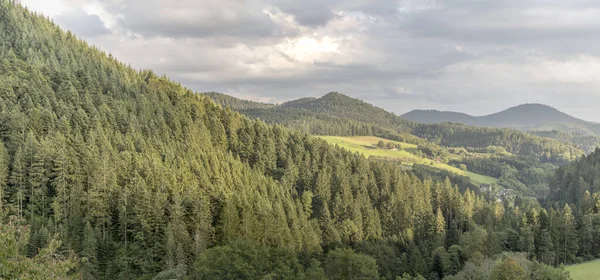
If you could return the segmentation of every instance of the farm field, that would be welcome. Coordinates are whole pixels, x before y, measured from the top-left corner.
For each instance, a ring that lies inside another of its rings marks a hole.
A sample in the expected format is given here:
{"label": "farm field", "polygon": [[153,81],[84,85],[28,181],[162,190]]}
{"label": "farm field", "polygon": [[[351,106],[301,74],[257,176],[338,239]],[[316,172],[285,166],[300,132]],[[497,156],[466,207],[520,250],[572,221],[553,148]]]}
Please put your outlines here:
{"label": "farm field", "polygon": [[[332,136],[318,136],[332,144],[337,145],[353,152],[358,152],[368,157],[380,157],[393,159],[398,161],[405,165],[419,164],[426,165],[439,169],[445,170],[453,173],[469,177],[474,184],[492,184],[498,181],[496,178],[491,177],[467,171],[462,170],[453,166],[426,158],[420,157],[414,154],[417,149],[417,145],[385,139],[373,136],[358,136],[354,137]],[[380,141],[389,142],[400,145],[402,149],[394,150],[378,149],[371,147]]]}
{"label": "farm field", "polygon": [[565,268],[569,272],[573,280],[583,280],[596,279],[600,279],[600,260],[592,261],[574,265],[568,266]]}

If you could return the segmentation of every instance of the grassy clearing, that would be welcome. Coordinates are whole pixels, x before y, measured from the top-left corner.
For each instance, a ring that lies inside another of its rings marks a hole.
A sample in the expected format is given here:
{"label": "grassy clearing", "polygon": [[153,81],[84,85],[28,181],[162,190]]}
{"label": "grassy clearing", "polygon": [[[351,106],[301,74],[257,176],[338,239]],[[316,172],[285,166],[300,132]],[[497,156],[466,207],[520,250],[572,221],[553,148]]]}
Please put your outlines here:
{"label": "grassy clearing", "polygon": [[[436,162],[430,159],[419,157],[413,153],[417,150],[417,146],[413,144],[389,140],[377,137],[371,136],[345,137],[337,136],[318,136],[328,142],[337,145],[353,152],[358,152],[368,157],[381,157],[393,159],[400,162],[405,165],[411,165],[415,163],[423,165],[427,165],[435,168],[445,170],[457,174],[470,177],[471,181],[476,184],[480,184],[485,183],[489,184],[496,183],[498,179],[487,176],[462,170],[444,163]],[[401,145],[402,149],[396,150],[375,149],[371,146],[378,143],[379,141],[390,142]]]}
{"label": "grassy clearing", "polygon": [[[319,136],[332,144],[336,144],[348,150],[361,153],[367,157],[375,156],[382,157],[387,157],[401,160],[405,163],[418,163],[422,159],[410,153],[408,149],[412,148],[416,150],[416,145],[400,142],[387,140],[375,137],[349,137],[327,136]],[[375,144],[381,140],[402,145],[402,150],[387,150],[370,148],[371,145]]]}
{"label": "grassy clearing", "polygon": [[594,260],[596,261],[587,262],[579,264],[568,266],[565,268],[569,272],[573,280],[583,280],[596,279],[600,279],[600,260]]}
{"label": "grassy clearing", "polygon": [[499,179],[488,176],[476,173],[474,173],[469,171],[465,171],[465,176],[468,176],[471,180],[473,182],[479,184],[494,184],[498,182],[498,180]]}

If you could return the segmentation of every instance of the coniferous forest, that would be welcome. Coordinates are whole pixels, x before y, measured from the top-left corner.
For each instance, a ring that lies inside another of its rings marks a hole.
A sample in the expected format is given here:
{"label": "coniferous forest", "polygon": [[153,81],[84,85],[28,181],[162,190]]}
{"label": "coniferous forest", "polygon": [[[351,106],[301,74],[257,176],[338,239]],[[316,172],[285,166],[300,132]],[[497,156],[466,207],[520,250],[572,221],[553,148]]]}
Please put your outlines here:
{"label": "coniferous forest", "polygon": [[[46,17],[31,12],[12,1],[0,1],[0,279],[452,279],[570,279],[561,266],[600,257],[600,205],[597,152],[570,163],[584,153],[572,146],[554,140],[508,130],[473,128],[465,126],[419,125],[381,114],[383,128],[351,115],[316,115],[304,108],[285,111],[268,104],[240,103],[231,97],[225,107],[215,96],[198,94],[149,70],[138,71],[63,30]],[[544,199],[519,195],[511,202],[487,198],[476,190],[460,188],[448,178],[431,177],[404,169],[392,162],[372,160],[330,144],[288,123],[272,124],[265,116],[263,121],[234,110],[273,110],[292,119],[302,113],[312,119],[315,129],[362,128],[370,134],[387,135],[423,145],[485,147],[492,145],[502,146],[514,154],[550,164],[564,165],[550,174],[548,194]],[[451,136],[472,132],[467,140]],[[307,101],[295,107],[313,104]],[[569,196],[556,195],[568,191]]]}

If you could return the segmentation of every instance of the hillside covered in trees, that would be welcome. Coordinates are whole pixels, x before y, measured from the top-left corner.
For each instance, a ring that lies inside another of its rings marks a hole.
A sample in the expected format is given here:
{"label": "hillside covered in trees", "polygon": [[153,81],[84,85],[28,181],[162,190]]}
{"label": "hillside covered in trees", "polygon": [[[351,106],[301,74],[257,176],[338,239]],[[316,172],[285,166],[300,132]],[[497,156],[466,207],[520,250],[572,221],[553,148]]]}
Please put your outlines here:
{"label": "hillside covered in trees", "polygon": [[[595,235],[584,235],[599,229],[596,209],[589,213],[592,222],[580,228],[578,216],[569,206],[544,209],[534,200],[517,197],[512,203],[489,200],[469,190],[462,192],[448,179],[421,179],[392,163],[369,160],[299,131],[250,119],[153,72],[136,70],[67,33],[43,16],[33,14],[12,1],[0,0],[0,179],[0,279],[441,279],[445,277],[452,279],[501,279],[507,272],[523,279],[569,279],[558,264],[573,263],[599,255],[600,250],[580,242],[597,240]],[[551,152],[555,143],[533,138],[541,152]],[[336,119],[348,118],[349,128],[361,121],[357,116],[339,114]],[[381,113],[391,125],[405,123],[390,115]],[[558,145],[556,152],[571,157],[569,147]],[[383,131],[397,133],[401,130],[383,127]],[[250,110],[270,109],[267,104]],[[417,128],[406,125],[410,132]]]}
{"label": "hillside covered in trees", "polygon": [[563,143],[572,145],[580,148],[587,154],[594,152],[596,148],[600,147],[600,136],[579,134],[577,133],[569,133],[561,131],[554,130],[550,131],[531,131],[530,133],[541,137],[550,138],[557,140]]}
{"label": "hillside covered in trees", "polygon": [[588,212],[600,206],[596,201],[600,201],[600,149],[596,149],[592,154],[585,156],[573,163],[559,168],[554,177],[551,192],[549,196],[549,203],[555,203],[577,205],[585,208],[582,212]]}
{"label": "hillside covered in trees", "polygon": [[[370,135],[417,145],[421,154],[431,159],[451,164],[457,167],[466,166],[470,171],[500,179],[499,183],[503,188],[515,190],[526,196],[545,197],[548,193],[548,175],[552,174],[557,167],[571,161],[585,153],[573,145],[576,140],[564,139],[560,140],[537,136],[519,131],[508,129],[475,127],[453,123],[437,124],[421,124],[407,121],[393,114],[364,102],[338,93],[330,93],[320,98],[305,98],[267,107],[241,100],[237,102],[236,110],[252,118],[257,119],[273,124],[281,124],[292,129],[318,135],[355,136],[365,136]],[[231,98],[221,94],[211,93],[207,95],[223,105],[228,105],[223,101]],[[461,189],[468,187],[461,184]]]}
{"label": "hillside covered in trees", "polygon": [[[557,140],[537,136],[515,130],[508,129],[475,127],[464,125],[447,123],[443,124],[423,124],[412,122],[364,102],[339,93],[331,92],[319,98],[305,98],[269,107],[258,107],[255,103],[251,103],[246,106],[235,106],[237,110],[248,116],[260,119],[268,123],[274,123],[283,124],[289,127],[313,134],[328,135],[364,135],[368,133],[381,137],[386,137],[381,134],[397,134],[406,141],[412,141],[416,144],[428,142],[448,147],[457,147],[486,148],[490,146],[499,146],[511,153],[522,156],[534,157],[543,162],[562,164],[581,156],[584,152],[569,143],[562,143]],[[225,98],[216,98],[217,103]],[[211,97],[215,98],[215,94],[211,93]],[[227,102],[221,102],[225,107]]]}

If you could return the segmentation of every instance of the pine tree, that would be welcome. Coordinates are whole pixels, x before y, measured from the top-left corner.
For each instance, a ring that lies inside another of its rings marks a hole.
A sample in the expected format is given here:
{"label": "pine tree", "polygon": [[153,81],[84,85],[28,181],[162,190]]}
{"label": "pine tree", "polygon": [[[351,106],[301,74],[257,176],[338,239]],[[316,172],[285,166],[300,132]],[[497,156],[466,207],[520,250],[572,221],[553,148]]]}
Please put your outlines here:
{"label": "pine tree", "polygon": [[54,213],[54,218],[55,222],[64,223],[68,229],[67,217],[69,217],[68,213],[69,185],[69,180],[68,157],[62,147],[56,152],[58,153],[54,159],[52,174],[54,178],[51,183],[56,193],[52,203],[52,209]]}
{"label": "pine tree", "polygon": [[444,234],[446,231],[446,224],[445,219],[442,212],[440,207],[437,208],[436,217],[436,233],[439,234]]}
{"label": "pine tree", "polygon": [[111,152],[111,148],[105,135],[100,132],[99,137],[101,142],[99,151],[97,153],[99,155],[95,162],[94,167],[97,169],[93,172],[89,186],[87,203],[89,204],[89,211],[90,219],[101,226],[102,230],[102,239],[106,238],[108,229],[111,224],[110,210],[109,208],[110,204],[109,201],[113,194],[117,180],[114,159]]}
{"label": "pine tree", "polygon": [[236,205],[234,201],[231,199],[226,202],[226,203],[223,209],[223,213],[221,219],[222,225],[221,227],[223,242],[231,242],[237,239],[237,236],[239,231],[240,219],[238,210]]}
{"label": "pine tree", "polygon": [[172,227],[173,226],[169,223],[166,228],[165,231],[165,249],[166,253],[164,257],[165,261],[166,269],[170,269],[174,268],[177,262],[176,259],[177,250],[177,246],[174,235]]}
{"label": "pine tree", "polygon": [[433,255],[431,267],[431,271],[437,275],[438,279],[442,279],[444,276],[446,272],[447,268],[447,258],[445,249],[442,247],[438,247],[433,253]]}
{"label": "pine tree", "polygon": [[44,151],[36,139],[32,132],[29,132],[28,137],[27,159],[29,166],[27,181],[28,181],[30,188],[28,195],[29,202],[28,207],[31,221],[37,214],[43,218],[46,218],[46,208],[48,195],[46,185],[48,178],[45,167],[45,160],[42,154]]}
{"label": "pine tree", "polygon": [[521,245],[522,251],[527,253],[528,258],[533,258],[534,255],[536,250],[535,245],[535,239],[534,232],[527,226],[520,228],[521,241]]}
{"label": "pine tree", "polygon": [[561,262],[565,264],[572,263],[576,256],[578,249],[578,238],[576,232],[575,225],[575,217],[573,216],[571,208],[567,204],[563,209],[561,220],[562,220],[562,243],[561,250],[562,254],[561,258]]}
{"label": "pine tree", "polygon": [[590,260],[588,259],[593,259],[593,256],[596,251],[597,247],[598,247],[594,241],[594,226],[593,221],[594,217],[591,213],[583,216],[581,220],[581,224],[580,228],[578,232],[579,241],[579,245],[580,251],[584,258]]}
{"label": "pine tree", "polygon": [[26,165],[24,156],[23,151],[20,146],[15,153],[13,160],[10,181],[13,186],[16,186],[16,193],[12,195],[16,200],[18,216],[22,219],[23,217],[23,212],[25,200],[26,186]]}
{"label": "pine tree", "polygon": [[535,239],[536,243],[535,246],[537,259],[542,262],[550,265],[553,264],[556,256],[553,243],[552,238],[548,230],[542,228],[539,232]]}
{"label": "pine tree", "polygon": [[89,222],[87,222],[84,229],[83,234],[83,242],[81,256],[85,258],[83,264],[82,272],[85,279],[95,279],[98,272],[97,270],[98,266],[98,257],[97,253],[98,247],[98,243],[96,238],[96,234]]}
{"label": "pine tree", "polygon": [[0,142],[0,211],[1,213],[4,209],[4,202],[6,198],[6,192],[7,188],[8,178],[9,157],[3,142],[1,140]]}

